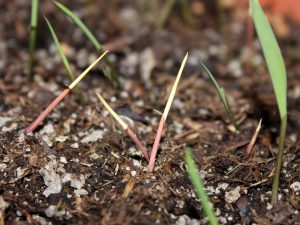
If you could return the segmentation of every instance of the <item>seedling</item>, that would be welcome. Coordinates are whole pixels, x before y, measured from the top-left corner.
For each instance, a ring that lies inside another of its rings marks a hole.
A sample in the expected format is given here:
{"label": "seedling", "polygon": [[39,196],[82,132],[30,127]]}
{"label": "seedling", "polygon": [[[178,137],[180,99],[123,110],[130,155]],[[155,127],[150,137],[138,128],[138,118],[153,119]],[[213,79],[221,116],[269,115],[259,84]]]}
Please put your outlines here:
{"label": "seedling", "polygon": [[176,91],[180,78],[184,68],[186,62],[188,57],[188,52],[184,58],[177,76],[172,88],[166,105],[162,116],[160,121],[158,129],[156,135],[152,150],[149,163],[148,166],[148,172],[152,172],[154,167],[156,157],[160,142],[164,125],[165,123],[173,101]]}
{"label": "seedling", "polygon": [[193,25],[194,25],[195,21],[191,11],[190,3],[189,0],[181,0],[180,3],[181,1],[182,14],[184,19],[188,24]]}
{"label": "seedling", "polygon": [[209,78],[215,87],[227,113],[229,117],[231,122],[235,127],[237,129],[238,129],[236,121],[230,106],[228,102],[227,98],[225,94],[224,88],[218,84],[218,83],[206,66],[200,61],[199,62],[203,68],[206,72]]}
{"label": "seedling", "polygon": [[177,0],[166,0],[164,5],[163,6],[157,21],[156,23],[156,27],[159,28],[165,27],[164,26],[165,24],[167,19],[169,16],[176,1]]}
{"label": "seedling", "polygon": [[191,181],[196,191],[197,195],[201,202],[204,212],[206,215],[208,219],[210,225],[218,225],[218,222],[212,207],[205,190],[202,179],[201,178],[199,172],[193,159],[192,152],[190,148],[186,147],[185,150],[185,161],[188,169],[188,173]]}
{"label": "seedling", "polygon": [[271,202],[275,204],[278,200],[279,181],[283,157],[284,149],[284,142],[286,134],[287,118],[287,81],[286,70],[283,58],[280,49],[273,31],[262,9],[258,0],[250,0],[250,4],[251,14],[254,21],[255,28],[261,45],[273,86],[278,107],[281,121],[278,152],[275,167],[275,172],[273,180],[272,191],[272,197]]}
{"label": "seedling", "polygon": [[[92,43],[98,52],[99,51],[101,55],[104,51],[103,47],[102,46],[95,36],[93,34],[88,28],[77,15],[64,5],[61,3],[54,0],[55,5],[63,12],[73,21],[75,25],[77,25],[88,38]],[[105,62],[109,68],[111,72],[111,77],[112,78],[108,77],[119,89],[119,77],[117,72],[109,60],[105,58]]]}
{"label": "seedling", "polygon": [[106,51],[98,58],[83,72],[65,89],[60,93],[57,97],[36,119],[32,124],[25,129],[25,133],[28,134],[32,133],[39,125],[51,111],[55,108],[57,104],[61,102],[64,97],[83,79],[94,66],[106,55],[108,51]]}
{"label": "seedling", "polygon": [[136,135],[130,128],[120,117],[108,104],[100,94],[101,93],[96,93],[97,96],[104,106],[117,121],[119,123],[123,130],[125,130],[141,151],[145,157],[149,162],[147,170],[148,172],[152,172],[154,167],[156,157],[160,141],[162,135],[162,131],[166,120],[171,107],[172,102],[174,98],[176,91],[183,69],[188,57],[188,52],[184,58],[177,76],[170,93],[164,112],[162,115],[156,135],[151,154],[150,159],[146,148],[145,147],[137,137]]}
{"label": "seedling", "polygon": [[[176,0],[166,0],[164,4],[156,22],[156,26],[158,29],[163,28],[176,2]],[[188,0],[180,0],[183,18],[187,24],[192,25],[194,24],[194,19],[192,14],[190,10],[190,5]]]}
{"label": "seedling", "polygon": [[120,125],[122,128],[130,137],[135,143],[138,147],[146,159],[148,162],[149,160],[149,156],[147,150],[141,142],[137,137],[137,136],[130,128],[120,117],[109,105],[100,94],[101,93],[96,92],[96,94],[98,98],[100,101],[113,117]]}
{"label": "seedling", "polygon": [[62,49],[60,43],[54,30],[51,24],[47,18],[45,17],[44,17],[45,19],[52,36],[52,37],[54,41],[58,51],[61,59],[68,74],[70,82],[74,81],[74,75],[71,69],[69,62]]}
{"label": "seedling", "polygon": [[30,28],[29,47],[29,60],[28,69],[29,79],[32,80],[33,78],[33,71],[34,59],[34,55],[36,44],[37,23],[38,19],[38,8],[39,0],[32,0],[31,11],[31,23]]}
{"label": "seedling", "polygon": [[261,118],[257,126],[253,136],[252,136],[251,140],[246,149],[246,154],[249,155],[251,154],[249,153],[251,153],[254,146],[260,130],[261,128],[261,124],[262,120]]}

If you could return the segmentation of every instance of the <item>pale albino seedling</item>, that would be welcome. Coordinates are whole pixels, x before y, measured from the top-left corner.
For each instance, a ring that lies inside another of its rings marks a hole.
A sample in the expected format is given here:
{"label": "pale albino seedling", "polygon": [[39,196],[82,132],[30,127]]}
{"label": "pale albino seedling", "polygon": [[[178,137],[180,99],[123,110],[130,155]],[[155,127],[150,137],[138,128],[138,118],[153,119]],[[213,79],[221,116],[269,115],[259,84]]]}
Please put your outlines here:
{"label": "pale albino seedling", "polygon": [[119,123],[123,130],[125,130],[141,151],[145,157],[149,162],[148,166],[147,170],[148,172],[152,172],[154,167],[156,157],[162,134],[162,131],[166,120],[171,107],[172,102],[174,98],[178,84],[186,62],[188,57],[188,52],[184,58],[177,76],[170,93],[164,112],[162,115],[156,135],[155,141],[152,150],[151,156],[149,161],[149,156],[146,148],[137,137],[136,135],[129,127],[120,117],[108,104],[104,99],[99,93],[95,93],[104,106],[117,121]]}
{"label": "pale albino seedling", "polygon": [[164,125],[171,107],[176,91],[180,78],[184,68],[186,62],[188,57],[188,52],[184,58],[177,76],[170,93],[166,106],[160,121],[158,129],[156,135],[152,150],[151,154],[150,159],[147,170],[148,172],[152,172],[154,167],[156,157],[160,142]]}
{"label": "pale albino seedling", "polygon": [[130,137],[135,143],[138,147],[148,162],[149,160],[149,156],[147,150],[141,142],[137,137],[137,136],[130,128],[120,117],[109,105],[100,94],[101,93],[96,92],[96,94],[98,98],[104,106],[118,123],[119,123],[123,130],[127,132],[127,133]]}
{"label": "pale albino seedling", "polygon": [[57,97],[36,119],[32,124],[25,129],[25,133],[28,134],[32,133],[39,125],[51,111],[55,108],[57,104],[59,104],[66,95],[81,81],[96,64],[109,52],[107,51],[106,51],[98,58],[82,73],[65,89],[60,93]]}

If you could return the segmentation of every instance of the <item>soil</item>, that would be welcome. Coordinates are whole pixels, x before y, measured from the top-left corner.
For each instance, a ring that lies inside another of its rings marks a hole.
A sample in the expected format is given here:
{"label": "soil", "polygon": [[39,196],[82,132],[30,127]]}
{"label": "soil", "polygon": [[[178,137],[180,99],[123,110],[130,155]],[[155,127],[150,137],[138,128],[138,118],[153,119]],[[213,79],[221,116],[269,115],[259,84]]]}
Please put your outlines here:
{"label": "soil", "polygon": [[[28,51],[28,29],[30,22],[30,1],[0,1],[0,198],[0,224],[195,224],[207,224],[201,205],[189,180],[184,161],[184,146],[189,146],[192,150],[220,224],[300,224],[300,149],[300,82],[298,58],[300,54],[299,27],[294,26],[288,38],[279,40],[286,64],[288,76],[288,124],[283,169],[281,176],[279,202],[274,205],[270,204],[272,180],[277,149],[279,117],[271,83],[258,42],[254,39],[250,51],[246,46],[246,8],[233,8],[226,11],[221,23],[213,7],[198,1],[191,1],[195,22],[192,27],[184,21],[179,4],[175,6],[163,29],[157,30],[154,25],[156,15],[145,11],[140,1],[109,0],[63,2],[76,12],[110,52],[109,58],[120,75],[121,88],[118,92],[109,80],[103,76],[101,62],[79,85],[78,90],[65,98],[32,135],[26,136],[23,131],[69,82],[68,77],[43,19],[44,14],[51,21],[72,65],[73,72],[78,75],[99,55],[90,42],[78,28],[50,1],[41,1],[40,6],[36,56],[33,82],[28,82],[27,75]],[[154,173],[146,173],[147,163],[131,140],[96,99],[95,90],[100,91],[104,98],[123,116],[150,151],[153,144],[160,117],[159,111],[163,111],[170,90],[185,52],[189,52],[189,59],[183,73],[163,134]],[[203,60],[224,88],[238,123],[239,131],[234,131],[215,89],[198,63],[198,59]],[[246,148],[261,117],[262,127],[251,156],[245,155]],[[203,12],[200,7],[207,7]]]}

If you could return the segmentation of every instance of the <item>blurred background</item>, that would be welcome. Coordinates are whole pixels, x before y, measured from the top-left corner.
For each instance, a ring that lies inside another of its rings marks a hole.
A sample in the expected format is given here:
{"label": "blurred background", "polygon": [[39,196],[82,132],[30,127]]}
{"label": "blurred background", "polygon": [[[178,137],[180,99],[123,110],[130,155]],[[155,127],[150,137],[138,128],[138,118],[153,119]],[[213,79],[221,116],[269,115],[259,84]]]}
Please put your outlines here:
{"label": "blurred background", "polygon": [[[188,68],[192,73],[198,66],[197,59],[208,61],[211,65],[215,65],[219,76],[229,73],[240,77],[244,72],[242,67],[244,58],[243,54],[245,48],[258,49],[258,44],[255,40],[255,33],[249,15],[248,0],[138,0],[134,1],[126,0],[82,0],[78,1],[61,1],[81,18],[86,25],[98,39],[105,49],[109,49],[112,53],[109,58],[116,66],[123,77],[135,75],[139,78],[148,79],[152,70],[166,69],[173,73],[177,73],[173,66],[178,64],[187,50],[191,53]],[[58,67],[63,69],[51,36],[43,16],[48,18],[55,30],[65,52],[74,67],[82,69],[94,60],[98,54],[81,30],[71,22],[63,12],[58,9],[51,0],[42,0],[39,5],[39,13],[37,33],[37,61],[34,71],[46,77]],[[0,28],[1,58],[0,73],[3,77],[5,67],[12,67],[10,61],[13,55],[26,64],[28,58],[27,54],[30,22],[31,1],[25,0],[6,1],[0,0]],[[294,59],[300,56],[299,38],[300,10],[300,0],[262,0],[260,1],[272,24],[281,45],[286,46],[283,50],[284,54],[291,58],[287,63],[293,64]],[[15,52],[8,59],[7,51]],[[19,73],[26,73],[19,64]],[[54,63],[49,61],[49,57],[54,59]],[[228,70],[221,69],[226,65]],[[10,70],[16,70],[15,66]]]}

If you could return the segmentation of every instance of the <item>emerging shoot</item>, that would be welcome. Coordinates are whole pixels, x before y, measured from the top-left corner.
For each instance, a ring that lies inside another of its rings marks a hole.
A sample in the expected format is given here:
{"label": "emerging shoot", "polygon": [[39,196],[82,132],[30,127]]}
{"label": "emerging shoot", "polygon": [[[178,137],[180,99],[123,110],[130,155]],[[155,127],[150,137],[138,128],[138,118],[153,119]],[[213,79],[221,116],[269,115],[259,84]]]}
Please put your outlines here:
{"label": "emerging shoot", "polygon": [[176,1],[177,0],[166,0],[163,6],[157,21],[156,23],[156,27],[159,29],[163,27],[164,27],[165,24],[167,19],[169,16]]}
{"label": "emerging shoot", "polygon": [[96,94],[97,96],[100,101],[113,117],[120,125],[124,131],[126,131],[130,137],[135,143],[138,147],[146,159],[148,162],[149,160],[149,156],[147,150],[141,142],[137,137],[137,136],[130,128],[120,117],[109,105],[100,94],[101,93],[96,92]]}
{"label": "emerging shoot", "polygon": [[74,81],[74,75],[72,71],[68,60],[63,51],[59,41],[55,32],[51,24],[47,18],[45,17],[44,17],[45,19],[52,36],[52,37],[54,41],[58,51],[61,59],[64,65],[69,77],[70,82]]}
{"label": "emerging shoot", "polygon": [[38,8],[39,0],[32,0],[31,15],[30,35],[29,40],[29,63],[28,68],[29,80],[32,80],[33,78],[33,71],[34,59],[34,55],[36,44],[37,23],[38,21]]}
{"label": "emerging shoot", "polygon": [[57,104],[59,104],[64,97],[81,81],[96,64],[109,52],[107,51],[106,51],[98,58],[82,73],[65,89],[64,89],[58,97],[45,109],[32,124],[25,129],[25,133],[28,134],[32,133],[39,125],[51,111],[55,108]]}
{"label": "emerging shoot", "polygon": [[[102,46],[95,36],[93,34],[78,16],[63,4],[54,0],[55,5],[69,17],[82,31],[88,38],[92,43],[98,52],[101,54],[105,51],[104,50]],[[112,75],[112,80],[116,86],[117,87],[119,87],[119,77],[117,72],[110,61],[109,60],[105,58],[104,60],[106,64],[109,68]]]}
{"label": "emerging shoot", "polygon": [[176,91],[180,78],[184,68],[186,62],[188,57],[188,52],[184,58],[179,71],[177,75],[176,79],[171,90],[165,109],[161,118],[158,129],[156,135],[152,150],[150,160],[148,166],[148,172],[152,172],[154,168],[155,161],[161,138],[164,125],[171,107]]}
{"label": "emerging shoot", "polygon": [[272,196],[271,203],[277,203],[278,197],[279,182],[283,157],[284,149],[284,142],[286,134],[287,118],[287,81],[286,70],[281,52],[275,36],[273,31],[262,9],[258,0],[250,0],[250,4],[251,14],[254,21],[255,28],[261,45],[273,86],[281,120],[278,152],[275,167],[275,174],[273,179],[272,192]]}
{"label": "emerging shoot", "polygon": [[209,78],[215,87],[222,102],[230,119],[231,123],[235,126],[236,130],[238,129],[236,121],[230,106],[228,102],[227,98],[225,94],[224,88],[218,84],[218,83],[206,66],[200,61],[199,62],[203,68],[206,72]]}
{"label": "emerging shoot", "polygon": [[262,120],[261,118],[257,126],[254,134],[251,139],[251,140],[246,149],[246,154],[249,156],[251,153],[254,146],[260,130],[261,128],[261,124]]}
{"label": "emerging shoot", "polygon": [[188,169],[188,173],[191,181],[196,191],[197,195],[201,202],[204,212],[206,215],[208,219],[210,225],[218,225],[218,222],[212,207],[205,190],[202,179],[201,178],[199,172],[193,159],[192,153],[191,149],[186,147],[185,150],[185,159],[186,165]]}

